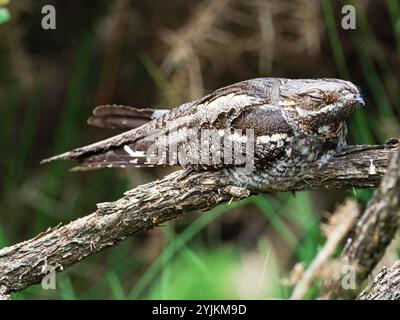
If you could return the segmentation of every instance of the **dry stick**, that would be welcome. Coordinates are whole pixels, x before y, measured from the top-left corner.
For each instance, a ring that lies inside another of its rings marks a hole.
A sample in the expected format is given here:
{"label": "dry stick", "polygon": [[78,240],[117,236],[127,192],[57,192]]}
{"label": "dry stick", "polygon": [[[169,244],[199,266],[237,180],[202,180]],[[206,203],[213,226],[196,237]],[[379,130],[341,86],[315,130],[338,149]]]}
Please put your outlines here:
{"label": "dry stick", "polygon": [[400,300],[400,261],[397,261],[392,267],[388,269],[384,267],[375,278],[361,294],[356,298],[359,300]]}
{"label": "dry stick", "polygon": [[303,299],[310,288],[314,280],[318,275],[334,253],[338,245],[348,233],[355,222],[359,211],[356,202],[348,200],[343,206],[339,208],[337,213],[334,213],[340,215],[341,220],[337,226],[332,230],[324,246],[309,266],[300,279],[293,290],[290,299],[295,300]]}
{"label": "dry stick", "polygon": [[[220,171],[191,172],[180,169],[162,179],[140,186],[125,193],[125,197],[113,202],[98,204],[98,209],[93,213],[64,225],[50,229],[34,238],[0,250],[0,295],[5,296],[13,292],[19,291],[33,284],[40,282],[45,275],[43,266],[52,265],[58,271],[62,271],[86,257],[116,244],[132,234],[149,229],[187,213],[209,210],[221,203],[229,201],[233,198],[241,199],[250,195],[249,191],[234,186],[233,182]],[[322,168],[310,167],[307,178],[289,191],[334,187],[344,188],[377,186],[386,169],[387,161],[399,147],[397,141],[390,144],[374,146],[352,146],[333,159]],[[371,162],[374,167],[371,171]]]}
{"label": "dry stick", "polygon": [[391,159],[389,167],[379,187],[368,204],[366,209],[362,215],[358,219],[352,236],[347,243],[339,259],[335,263],[329,278],[324,279],[322,290],[324,299],[353,298],[356,296],[358,290],[347,290],[342,286],[341,279],[341,271],[344,266],[350,266],[354,268],[357,284],[361,285],[385,253],[386,248],[390,243],[400,225],[400,150],[395,153]]}

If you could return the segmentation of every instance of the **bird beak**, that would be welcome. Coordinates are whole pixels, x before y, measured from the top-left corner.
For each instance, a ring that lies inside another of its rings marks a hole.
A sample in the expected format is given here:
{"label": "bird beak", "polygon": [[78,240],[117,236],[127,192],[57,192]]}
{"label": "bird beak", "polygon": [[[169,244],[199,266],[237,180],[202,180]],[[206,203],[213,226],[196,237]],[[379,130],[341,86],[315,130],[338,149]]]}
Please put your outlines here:
{"label": "bird beak", "polygon": [[360,94],[358,95],[354,98],[354,101],[363,106],[365,106],[365,102],[361,95]]}

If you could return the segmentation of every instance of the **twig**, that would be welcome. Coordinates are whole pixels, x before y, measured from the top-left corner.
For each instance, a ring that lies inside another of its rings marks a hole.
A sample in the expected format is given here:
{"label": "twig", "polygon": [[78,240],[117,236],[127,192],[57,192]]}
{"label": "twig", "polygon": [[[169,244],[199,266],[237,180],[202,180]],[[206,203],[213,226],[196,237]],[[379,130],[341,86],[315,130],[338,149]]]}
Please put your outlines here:
{"label": "twig", "polygon": [[310,288],[313,281],[321,271],[323,267],[329,260],[334,253],[338,245],[348,233],[355,222],[359,211],[356,202],[348,200],[344,205],[340,207],[335,214],[340,216],[339,224],[331,231],[327,240],[324,246],[309,266],[300,279],[293,290],[291,297],[292,300],[296,300],[303,299],[305,295]]}
{"label": "twig", "polygon": [[[191,212],[208,210],[233,198],[241,199],[251,195],[248,191],[238,187],[221,171],[194,172],[179,170],[159,180],[138,187],[125,193],[124,197],[114,202],[98,204],[96,212],[61,226],[50,229],[34,238],[0,250],[0,286],[3,296],[18,291],[41,281],[44,276],[43,265],[50,266],[61,272],[86,257],[116,244],[132,234],[153,228],[167,221]],[[308,177],[301,183],[289,191],[334,187],[343,188],[377,186],[385,171],[388,160],[399,148],[398,144],[380,145],[361,148],[358,146],[348,147],[347,151],[334,158],[323,168],[310,167]],[[371,162],[375,166],[373,171],[369,170]]]}

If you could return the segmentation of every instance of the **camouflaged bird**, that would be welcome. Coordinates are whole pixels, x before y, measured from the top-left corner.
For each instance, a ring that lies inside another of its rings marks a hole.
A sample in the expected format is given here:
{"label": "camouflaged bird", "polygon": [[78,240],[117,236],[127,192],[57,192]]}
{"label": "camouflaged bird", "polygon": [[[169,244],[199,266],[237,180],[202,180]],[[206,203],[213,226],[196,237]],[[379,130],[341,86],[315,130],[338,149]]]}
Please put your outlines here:
{"label": "camouflaged bird", "polygon": [[[197,170],[223,170],[239,186],[258,192],[265,190],[286,190],[302,178],[308,166],[316,163],[321,166],[338,150],[345,145],[346,128],[345,120],[363,100],[357,87],[350,82],[338,79],[304,79],[258,78],[237,83],[220,89],[198,100],[181,105],[170,110],[139,109],[126,106],[101,106],[96,108],[87,123],[97,126],[130,130],[102,141],[70,151],[43,161],[47,162],[59,159],[75,159],[79,161],[78,169],[82,170],[109,167],[139,167],[169,165],[179,165]],[[198,144],[192,144],[193,136],[200,136],[203,130],[214,130],[222,140],[240,144],[240,150],[244,152],[251,150],[253,154],[253,171],[245,172],[243,164],[224,156],[227,148],[225,143],[222,147],[210,138],[205,138],[209,147],[222,150],[215,150],[221,161],[205,161],[198,163],[183,161],[174,153],[168,152],[171,147],[171,140],[186,155],[195,155]],[[168,150],[154,162],[149,158],[149,149]],[[251,129],[252,135],[246,134]]]}

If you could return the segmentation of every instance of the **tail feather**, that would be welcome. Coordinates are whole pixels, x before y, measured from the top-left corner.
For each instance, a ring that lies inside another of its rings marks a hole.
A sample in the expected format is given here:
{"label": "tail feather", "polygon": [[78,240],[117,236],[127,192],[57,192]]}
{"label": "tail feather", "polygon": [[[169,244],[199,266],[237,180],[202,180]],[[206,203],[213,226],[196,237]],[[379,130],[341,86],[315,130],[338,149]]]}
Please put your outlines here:
{"label": "tail feather", "polygon": [[72,152],[64,152],[66,153],[59,154],[55,156],[41,160],[40,163],[41,164],[43,164],[58,160],[65,160],[72,159],[74,158],[72,154]]}
{"label": "tail feather", "polygon": [[146,151],[154,142],[151,137],[157,138],[158,134],[155,128],[156,124],[151,121],[157,119],[170,112],[170,110],[139,109],[128,106],[118,105],[105,105],[97,107],[93,112],[93,114],[88,120],[89,124],[101,127],[110,128],[129,128],[130,130],[101,141],[57,155],[41,161],[42,164],[57,160],[77,160],[80,164],[76,167],[72,168],[73,171],[79,171],[110,167],[139,167],[162,166],[167,165],[164,163],[153,163],[146,158]]}
{"label": "tail feather", "polygon": [[170,111],[168,110],[142,109],[121,105],[104,105],[94,109],[93,114],[88,120],[88,124],[106,128],[110,128],[131,129],[129,130],[107,139],[48,158],[41,161],[42,164],[57,160],[67,160],[76,159],[81,160],[89,157],[94,154],[101,154],[115,147],[132,142],[148,135],[150,129],[145,125],[151,121],[151,120],[159,118]]}
{"label": "tail feather", "polygon": [[133,129],[131,130],[112,137],[91,144],[83,147],[77,148],[71,151],[67,152],[45,159],[40,162],[42,164],[50,162],[57,160],[71,160],[84,158],[96,153],[102,153],[114,146],[123,145],[121,144],[127,143],[135,137],[140,137],[141,133],[138,129]]}
{"label": "tail feather", "polygon": [[169,110],[164,110],[158,109],[158,110],[146,108],[135,108],[130,106],[122,105],[103,105],[95,108],[92,116],[90,116],[87,122],[91,125],[104,128],[115,129],[131,129],[136,128],[154,119],[156,119],[169,112]]}
{"label": "tail feather", "polygon": [[[79,159],[79,165],[71,170],[76,171],[81,171],[104,168],[115,168],[138,167],[146,167],[163,166],[172,165],[174,164],[169,164],[166,157],[155,161],[146,154],[146,148],[144,145],[126,144],[123,146],[106,151],[102,153],[86,156]],[[141,148],[141,150],[133,149],[135,148]]]}

